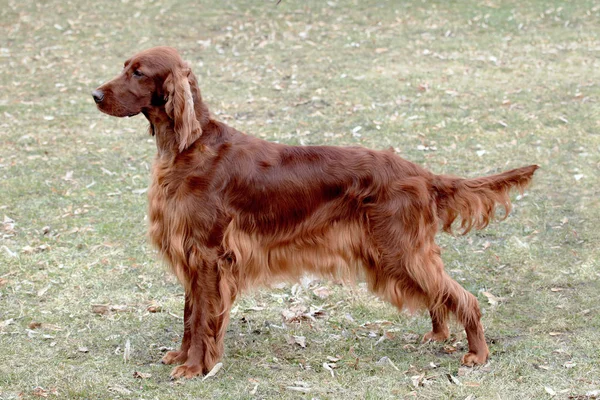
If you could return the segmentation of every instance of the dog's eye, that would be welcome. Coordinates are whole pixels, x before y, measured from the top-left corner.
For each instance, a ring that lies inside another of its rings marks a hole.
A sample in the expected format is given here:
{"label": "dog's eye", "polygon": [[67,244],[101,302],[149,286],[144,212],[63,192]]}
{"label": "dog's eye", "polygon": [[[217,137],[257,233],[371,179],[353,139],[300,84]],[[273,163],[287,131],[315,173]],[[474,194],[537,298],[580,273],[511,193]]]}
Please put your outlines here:
{"label": "dog's eye", "polygon": [[134,70],[132,74],[133,74],[134,77],[139,78],[144,76],[144,74],[138,70]]}

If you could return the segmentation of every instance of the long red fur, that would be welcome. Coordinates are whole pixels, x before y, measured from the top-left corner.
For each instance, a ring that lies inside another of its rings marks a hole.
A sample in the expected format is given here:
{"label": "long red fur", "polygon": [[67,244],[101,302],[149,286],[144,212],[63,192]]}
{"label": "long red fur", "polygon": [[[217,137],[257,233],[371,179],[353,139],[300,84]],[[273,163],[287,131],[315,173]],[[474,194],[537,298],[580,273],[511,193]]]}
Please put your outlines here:
{"label": "long red fur", "polygon": [[375,151],[359,147],[291,146],[268,142],[242,133],[212,118],[201,96],[195,76],[173,48],[159,47],[144,51],[127,60],[122,74],[92,93],[100,110],[110,115],[121,117],[143,113],[150,122],[150,133],[156,137],[158,152],[153,166],[149,200],[150,237],[185,288],[184,333],[180,350],[167,353],[162,360],[168,364],[183,364],[173,370],[172,377],[190,377],[207,372],[222,358],[224,336],[232,304],[239,293],[250,287],[283,279],[296,279],[306,272],[349,280],[363,276],[373,292],[400,308],[429,308],[433,327],[423,340],[445,340],[449,334],[446,318],[452,312],[466,329],[469,349],[461,361],[468,365],[485,363],[489,353],[484,336],[477,299],[447,275],[434,239],[439,228],[449,232],[458,217],[463,233],[487,226],[494,216],[497,204],[510,211],[509,191],[514,188],[522,190],[529,184],[536,169],[534,165],[483,178],[465,179],[434,174],[388,151]]}

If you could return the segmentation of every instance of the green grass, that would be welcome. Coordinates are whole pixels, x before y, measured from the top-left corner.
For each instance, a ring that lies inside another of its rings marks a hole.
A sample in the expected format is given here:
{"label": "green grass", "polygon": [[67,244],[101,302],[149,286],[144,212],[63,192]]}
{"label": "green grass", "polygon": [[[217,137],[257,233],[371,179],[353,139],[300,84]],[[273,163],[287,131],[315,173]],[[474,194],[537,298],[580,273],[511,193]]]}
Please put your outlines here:
{"label": "green grass", "polygon": [[[599,306],[600,135],[599,77],[600,5],[597,1],[341,1],[221,1],[128,0],[105,2],[8,0],[0,9],[0,306],[0,398],[166,398],[475,399],[593,398],[600,388]],[[204,97],[216,117],[249,134],[291,144],[361,145],[380,149],[393,147],[404,157],[438,172],[474,177],[533,162],[542,167],[525,196],[516,198],[511,218],[465,237],[439,236],[447,271],[479,299],[492,358],[485,367],[462,369],[458,360],[466,345],[464,333],[455,325],[449,343],[420,345],[418,337],[430,328],[427,316],[402,314],[360,288],[345,288],[327,281],[255,291],[239,299],[227,334],[224,367],[213,379],[170,382],[170,368],[157,363],[165,348],[177,347],[182,330],[183,293],[146,241],[146,189],[155,148],[142,117],[118,120],[98,113],[89,92],[119,72],[125,58],[152,45],[169,45],[179,48],[199,78]],[[290,323],[282,320],[281,311],[296,304],[324,307],[325,317]],[[333,376],[323,365],[328,356],[338,358]],[[93,313],[92,305],[119,306],[105,314]],[[331,293],[322,300],[312,290],[325,285]],[[490,304],[483,292],[503,298],[497,305]],[[306,349],[294,343],[293,336],[305,336]],[[160,305],[162,312],[147,312],[149,305]],[[127,340],[131,345],[130,357],[123,359]],[[135,371],[151,375],[142,379],[133,377]]]}

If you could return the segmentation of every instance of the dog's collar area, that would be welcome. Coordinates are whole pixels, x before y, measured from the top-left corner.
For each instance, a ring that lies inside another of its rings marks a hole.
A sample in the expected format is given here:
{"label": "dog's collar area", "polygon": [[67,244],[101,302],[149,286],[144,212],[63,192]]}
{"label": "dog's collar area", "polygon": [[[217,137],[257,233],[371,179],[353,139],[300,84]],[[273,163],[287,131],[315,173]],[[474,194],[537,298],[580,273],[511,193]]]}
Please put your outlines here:
{"label": "dog's collar area", "polygon": [[153,93],[151,101],[151,105],[157,107],[163,106],[166,104],[167,100],[165,97],[165,96],[154,94]]}

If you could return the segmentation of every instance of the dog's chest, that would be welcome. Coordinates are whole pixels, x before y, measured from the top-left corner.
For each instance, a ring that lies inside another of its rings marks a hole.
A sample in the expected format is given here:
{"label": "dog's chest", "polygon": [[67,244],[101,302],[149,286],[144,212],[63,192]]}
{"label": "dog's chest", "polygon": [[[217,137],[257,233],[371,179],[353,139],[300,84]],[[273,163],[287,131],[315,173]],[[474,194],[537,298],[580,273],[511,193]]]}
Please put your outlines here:
{"label": "dog's chest", "polygon": [[166,226],[166,220],[165,213],[166,209],[167,199],[165,194],[158,184],[156,175],[153,173],[152,181],[148,193],[148,197],[149,237],[154,246],[163,252],[168,246],[168,238]]}

